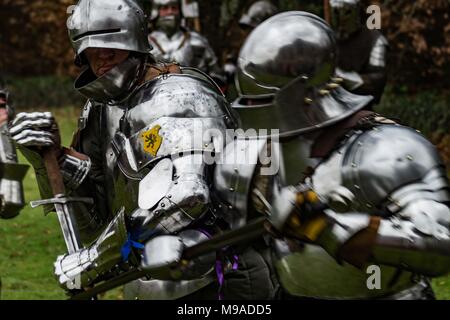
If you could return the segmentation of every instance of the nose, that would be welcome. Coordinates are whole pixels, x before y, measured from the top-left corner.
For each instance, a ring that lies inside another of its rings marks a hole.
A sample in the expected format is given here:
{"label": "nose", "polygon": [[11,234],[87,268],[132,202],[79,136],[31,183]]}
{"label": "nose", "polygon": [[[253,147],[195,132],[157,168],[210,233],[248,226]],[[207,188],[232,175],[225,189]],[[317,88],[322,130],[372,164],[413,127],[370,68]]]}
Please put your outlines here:
{"label": "nose", "polygon": [[168,14],[171,15],[175,15],[177,13],[177,9],[179,8],[173,7],[169,7],[168,10]]}
{"label": "nose", "polygon": [[99,48],[97,54],[100,59],[104,60],[108,59],[112,59],[114,56],[114,50],[105,48]]}

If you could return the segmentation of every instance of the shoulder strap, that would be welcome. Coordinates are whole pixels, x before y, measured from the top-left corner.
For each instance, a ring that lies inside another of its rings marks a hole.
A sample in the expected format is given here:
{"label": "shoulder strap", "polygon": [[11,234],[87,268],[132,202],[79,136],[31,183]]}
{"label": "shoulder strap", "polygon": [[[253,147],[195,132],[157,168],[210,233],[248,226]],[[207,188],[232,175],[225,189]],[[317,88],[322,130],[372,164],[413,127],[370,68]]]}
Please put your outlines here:
{"label": "shoulder strap", "polygon": [[154,64],[150,64],[148,65],[148,69],[146,73],[144,81],[149,81],[154,79],[162,75],[173,74],[181,74],[182,72],[179,65],[175,63],[169,63],[171,64],[163,63],[156,63]]}
{"label": "shoulder strap", "polygon": [[356,113],[350,117],[340,122],[335,125],[324,130],[324,132],[317,138],[312,147],[310,156],[314,158],[325,158],[333,151],[344,136],[350,131],[356,129],[368,129],[381,124],[395,124],[396,122],[383,117],[373,111],[363,110]]}
{"label": "shoulder strap", "polygon": [[165,51],[162,47],[156,39],[156,38],[151,35],[149,35],[149,38],[153,43],[159,50],[163,55],[167,53]]}

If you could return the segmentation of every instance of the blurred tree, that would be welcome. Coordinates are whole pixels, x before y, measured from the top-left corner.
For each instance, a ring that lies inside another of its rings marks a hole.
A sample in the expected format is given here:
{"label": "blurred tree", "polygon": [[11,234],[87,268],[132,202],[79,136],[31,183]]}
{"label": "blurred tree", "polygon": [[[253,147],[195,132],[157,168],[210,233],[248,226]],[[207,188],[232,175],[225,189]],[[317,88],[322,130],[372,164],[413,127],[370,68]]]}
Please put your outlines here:
{"label": "blurred tree", "polygon": [[[450,0],[363,0],[366,4],[377,3],[382,7],[383,32],[388,37],[391,47],[390,56],[391,82],[406,84],[413,87],[430,86],[449,87],[448,74],[450,74],[450,23],[449,18]],[[75,75],[77,71],[73,64],[73,55],[67,35],[66,24],[68,7],[77,2],[73,0],[0,0],[0,69],[16,75]],[[224,59],[229,52],[237,53],[244,37],[238,25],[238,21],[241,15],[255,0],[197,0],[200,7],[202,30],[209,40],[220,58]],[[282,10],[303,10],[324,16],[323,1],[315,0],[271,0]]]}
{"label": "blurred tree", "polygon": [[382,31],[388,38],[391,46],[390,55],[390,65],[391,81],[405,83],[415,86],[440,86],[448,89],[450,85],[448,77],[450,73],[450,1],[446,0],[385,0],[380,2],[382,7]]}
{"label": "blurred tree", "polygon": [[6,68],[8,72],[20,75],[37,74],[49,74],[66,75],[74,72],[73,62],[73,56],[68,39],[66,25],[67,15],[67,8],[75,2],[71,0],[54,0],[50,1],[40,0],[29,1],[19,0],[0,0],[0,28],[1,32],[0,51],[0,68]]}

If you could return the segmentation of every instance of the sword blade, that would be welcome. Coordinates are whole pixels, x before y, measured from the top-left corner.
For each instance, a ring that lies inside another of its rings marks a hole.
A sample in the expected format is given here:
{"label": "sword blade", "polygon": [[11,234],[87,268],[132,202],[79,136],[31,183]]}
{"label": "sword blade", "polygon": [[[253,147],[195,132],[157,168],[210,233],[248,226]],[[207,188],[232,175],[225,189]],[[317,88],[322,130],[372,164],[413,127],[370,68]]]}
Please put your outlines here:
{"label": "sword blade", "polygon": [[54,205],[61,228],[63,235],[69,254],[75,253],[82,248],[82,244],[81,244],[77,226],[76,227],[76,222],[73,218],[73,216],[70,204],[59,204],[55,203]]}

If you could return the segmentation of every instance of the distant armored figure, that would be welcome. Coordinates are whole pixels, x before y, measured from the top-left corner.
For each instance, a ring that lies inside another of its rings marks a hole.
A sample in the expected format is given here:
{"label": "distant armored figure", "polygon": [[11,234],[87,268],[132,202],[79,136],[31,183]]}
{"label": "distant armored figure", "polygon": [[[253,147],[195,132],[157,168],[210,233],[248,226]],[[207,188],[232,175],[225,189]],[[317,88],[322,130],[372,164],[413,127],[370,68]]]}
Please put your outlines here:
{"label": "distant armored figure", "polygon": [[[301,298],[340,299],[434,299],[428,277],[438,277],[450,272],[450,188],[444,167],[434,146],[415,130],[398,124],[366,109],[373,97],[352,94],[340,86],[342,79],[335,76],[336,43],[334,33],[325,21],[315,15],[294,11],[280,14],[268,19],[254,30],[240,52],[237,74],[239,97],[232,106],[240,114],[240,127],[247,133],[227,145],[225,153],[236,161],[222,164],[215,170],[215,187],[224,208],[229,208],[225,216],[239,224],[236,218],[257,213],[266,216],[275,228],[272,246],[277,274],[284,289],[291,295]],[[371,285],[367,270],[380,270],[376,290]],[[278,131],[257,135],[261,129]]]}
{"label": "distant armored figure", "polygon": [[265,0],[261,0],[263,1],[258,1],[252,4],[245,14],[243,14],[239,21],[240,26],[243,28],[247,28],[252,29],[257,27],[261,23],[270,17],[276,14],[278,10],[276,6],[271,3],[272,2]]}
{"label": "distant armored figure", "polygon": [[[248,10],[242,15],[239,21],[239,25],[241,29],[242,33],[243,39],[245,39],[251,31],[261,23],[273,15],[277,13],[278,9],[269,1],[263,0],[265,1],[258,1],[252,4]],[[232,102],[237,96],[234,80],[236,68],[236,63],[238,52],[231,51],[233,52],[227,54],[226,57],[223,68],[226,76],[228,85],[227,98]]]}
{"label": "distant armored figure", "polygon": [[9,100],[9,93],[4,84],[0,79],[0,218],[12,218],[19,214],[20,210],[25,206],[22,181],[28,169],[28,166],[16,163],[18,161],[15,147],[9,137],[7,126],[8,124],[8,120],[14,118],[14,111]]}
{"label": "distant armored figure", "polygon": [[[9,137],[7,126],[8,120],[14,118],[14,111],[11,105],[9,97],[9,93],[3,80],[0,77],[0,218],[5,219],[9,219],[17,216],[25,205],[23,190],[22,181],[28,169],[28,165],[22,165],[17,163],[17,156],[15,148]],[[2,286],[0,278],[0,299]]]}
{"label": "distant armored figure", "polygon": [[336,33],[338,48],[338,54],[337,75],[345,79],[344,86],[347,90],[357,94],[368,95],[372,95],[374,99],[373,103],[378,103],[382,96],[386,82],[387,72],[387,56],[388,44],[387,39],[383,36],[379,30],[369,30],[366,26],[363,20],[364,12],[359,0],[330,0],[331,14],[331,24]]}
{"label": "distant armored figure", "polygon": [[155,29],[150,34],[148,38],[153,49],[152,53],[157,60],[171,63],[175,62],[185,67],[192,67],[197,68],[206,73],[212,77],[222,85],[225,80],[223,73],[220,69],[218,59],[207,39],[195,31],[189,30],[181,25],[183,14],[180,0],[153,0],[152,14],[151,18]]}
{"label": "distant armored figure", "polygon": [[[148,272],[146,276],[126,284],[123,292],[126,299],[179,299],[183,298],[216,299],[222,288],[226,298],[246,297],[264,299],[271,297],[273,287],[265,272],[268,266],[261,264],[257,252],[245,252],[238,257],[224,252],[186,261],[181,255],[183,249],[205,240],[228,227],[221,217],[221,211],[212,211],[211,174],[214,164],[204,160],[220,149],[222,141],[207,132],[225,133],[226,129],[234,127],[235,121],[228,103],[215,83],[197,69],[186,69],[174,64],[156,63],[148,41],[145,14],[134,0],[80,0],[68,22],[70,40],[77,57],[77,63],[84,68],[75,83],[75,88],[89,99],[81,114],[78,131],[70,149],[62,148],[55,120],[50,113],[22,113],[17,116],[10,130],[11,135],[34,167],[43,199],[52,197],[54,177],[46,174],[48,156],[41,151],[50,148],[56,150],[67,194],[73,199],[68,203],[54,205],[58,215],[65,217],[62,224],[66,242],[75,247],[56,259],[55,273],[61,286],[72,294],[74,289],[87,288],[133,269],[142,268]],[[230,285],[230,277],[235,277],[234,285]],[[253,290],[256,281],[258,290]]]}

